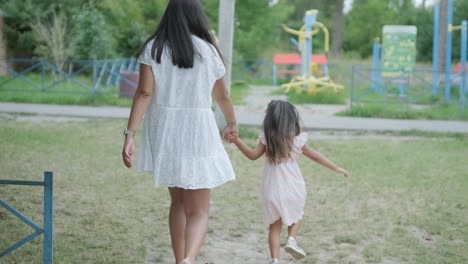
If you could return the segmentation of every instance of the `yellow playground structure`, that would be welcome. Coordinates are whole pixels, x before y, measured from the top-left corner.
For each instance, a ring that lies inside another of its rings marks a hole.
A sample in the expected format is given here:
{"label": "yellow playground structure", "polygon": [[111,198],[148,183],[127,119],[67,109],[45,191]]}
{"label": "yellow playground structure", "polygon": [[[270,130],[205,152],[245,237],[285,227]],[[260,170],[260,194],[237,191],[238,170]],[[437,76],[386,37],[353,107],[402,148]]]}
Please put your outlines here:
{"label": "yellow playground structure", "polygon": [[[294,89],[298,92],[306,91],[311,94],[314,94],[320,91],[331,89],[336,93],[339,89],[343,89],[343,85],[335,84],[329,76],[328,65],[328,60],[324,54],[320,54],[312,55],[312,37],[322,31],[325,35],[324,40],[324,48],[327,53],[329,49],[329,33],[327,28],[321,23],[315,20],[319,11],[315,10],[310,10],[305,13],[304,20],[304,24],[299,30],[295,30],[283,25],[283,29],[287,32],[296,36],[298,40],[292,38],[291,40],[297,47],[300,53],[300,57],[295,54],[276,54],[274,60],[274,80],[276,80],[276,74],[281,71],[277,71],[277,64],[296,64],[300,63],[300,74],[292,78],[290,82],[281,85],[287,92],[291,89]],[[323,74],[319,77],[318,72],[319,64],[323,65]]]}

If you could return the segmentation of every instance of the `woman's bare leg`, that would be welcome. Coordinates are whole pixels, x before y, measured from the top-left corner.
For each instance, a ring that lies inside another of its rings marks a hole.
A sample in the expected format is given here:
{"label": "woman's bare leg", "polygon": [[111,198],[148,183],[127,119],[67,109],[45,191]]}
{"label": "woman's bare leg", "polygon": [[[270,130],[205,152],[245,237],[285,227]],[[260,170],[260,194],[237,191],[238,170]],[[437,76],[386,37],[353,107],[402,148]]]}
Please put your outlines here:
{"label": "woman's bare leg", "polygon": [[185,251],[185,232],[186,222],[184,202],[184,190],[180,188],[174,188],[168,187],[171,198],[171,204],[169,214],[169,224],[172,246],[174,254],[176,260],[176,264],[180,263],[184,259]]}
{"label": "woman's bare leg", "polygon": [[300,226],[299,222],[297,223],[295,223],[289,226],[288,227],[288,237],[293,237],[295,240]]}
{"label": "woman's bare leg", "polygon": [[198,255],[205,238],[208,228],[208,220],[210,201],[210,189],[199,189],[195,190],[184,190],[184,201],[186,221],[185,234],[185,257],[190,259],[193,263]]}
{"label": "woman's bare leg", "polygon": [[280,219],[274,223],[269,226],[269,244],[271,256],[272,259],[279,259],[280,243],[281,234],[282,226],[282,220]]}

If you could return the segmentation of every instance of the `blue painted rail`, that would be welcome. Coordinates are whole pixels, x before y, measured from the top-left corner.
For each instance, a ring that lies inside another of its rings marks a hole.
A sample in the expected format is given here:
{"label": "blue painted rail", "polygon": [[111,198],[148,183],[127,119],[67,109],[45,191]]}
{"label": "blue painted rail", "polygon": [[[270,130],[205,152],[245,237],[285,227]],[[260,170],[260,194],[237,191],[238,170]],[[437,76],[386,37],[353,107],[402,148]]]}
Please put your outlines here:
{"label": "blue painted rail", "polygon": [[28,181],[6,180],[0,180],[0,185],[16,185],[39,186],[44,186],[44,228],[40,227],[20,212],[0,199],[0,205],[17,217],[22,221],[33,228],[35,232],[28,236],[6,249],[0,252],[0,258],[1,258],[22,246],[36,237],[43,233],[44,234],[43,247],[43,264],[53,264],[53,190],[53,172],[44,172],[44,181]]}
{"label": "blue painted rail", "polygon": [[459,73],[454,71],[450,72],[450,81],[451,89],[454,90],[456,86],[460,86],[460,91],[458,95],[452,92],[452,98],[458,96],[459,100],[448,101],[438,91],[443,89],[444,85],[445,77],[441,76],[440,81],[435,83],[435,88],[433,80],[434,72],[428,68],[417,68],[413,71],[396,73],[390,72],[384,73],[381,68],[368,67],[360,65],[354,65],[352,68],[352,74],[350,90],[350,104],[352,109],[355,105],[364,104],[377,105],[385,107],[388,105],[401,105],[400,109],[404,110],[410,107],[417,109],[423,109],[438,105],[440,106],[449,104],[460,108],[461,112],[461,116],[464,116],[464,110],[467,103],[465,89],[468,85],[468,81],[463,73]]}
{"label": "blue painted rail", "polygon": [[12,92],[51,92],[60,93],[95,94],[116,93],[118,82],[124,82],[129,85],[136,87],[136,83],[128,78],[122,73],[138,71],[138,63],[134,58],[126,59],[94,60],[71,60],[54,62],[46,59],[22,59],[11,58],[7,59],[0,59],[0,70],[4,72],[4,76],[0,76],[0,90]]}

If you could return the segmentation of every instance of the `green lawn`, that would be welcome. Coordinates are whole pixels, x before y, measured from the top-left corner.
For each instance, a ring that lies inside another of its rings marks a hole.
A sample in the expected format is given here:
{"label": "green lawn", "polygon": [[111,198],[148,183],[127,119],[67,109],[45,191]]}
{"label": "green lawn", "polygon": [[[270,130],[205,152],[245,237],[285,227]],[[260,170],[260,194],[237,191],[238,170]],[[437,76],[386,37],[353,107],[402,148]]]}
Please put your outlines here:
{"label": "green lawn", "polygon": [[460,105],[454,104],[446,105],[448,104],[428,105],[421,109],[413,108],[418,106],[402,104],[393,105],[375,104],[356,104],[352,106],[352,108],[339,113],[336,115],[342,116],[365,117],[385,118],[406,119],[422,119],[445,120],[468,120],[468,109],[462,116]]}
{"label": "green lawn", "polygon": [[[303,158],[299,161],[307,184],[308,196],[299,241],[308,254],[304,262],[293,262],[283,255],[284,263],[467,263],[468,223],[468,204],[465,196],[468,185],[468,173],[466,164],[468,140],[465,136],[434,135],[413,138],[393,136],[377,139],[355,138],[324,140],[310,138],[309,145],[328,156],[351,172],[351,178],[345,179]],[[167,224],[168,194],[164,188],[153,189],[151,176],[144,174],[140,175],[124,168],[121,162],[122,130],[126,120],[96,120],[63,123],[49,122],[18,122],[4,118],[0,120],[0,166],[2,179],[41,180],[44,169],[54,171],[54,193],[55,263],[173,263]],[[209,232],[200,260],[219,264],[239,262],[251,264],[266,263],[268,255],[267,234],[263,225],[259,190],[262,161],[249,162],[231,144],[227,148],[239,179],[213,190]],[[18,209],[42,224],[41,191],[40,187],[0,186],[0,198]],[[28,234],[32,230],[1,208],[0,213],[0,250]],[[0,260],[1,263],[40,263],[42,237]],[[248,137],[247,141],[252,144],[256,133],[243,128],[241,133]]]}
{"label": "green lawn", "polygon": [[[0,87],[0,102],[32,103],[68,105],[92,105],[99,106],[103,105],[122,106],[131,106],[132,98],[120,97],[118,95],[118,87],[113,86],[100,89],[94,94],[73,83],[69,84],[65,83],[54,88],[54,89],[43,91],[27,86],[27,83],[20,80],[15,80],[4,87]],[[244,99],[247,96],[249,85],[244,82],[233,82],[230,90],[233,103],[237,105],[245,104]],[[37,83],[41,83],[34,74],[31,79]]]}

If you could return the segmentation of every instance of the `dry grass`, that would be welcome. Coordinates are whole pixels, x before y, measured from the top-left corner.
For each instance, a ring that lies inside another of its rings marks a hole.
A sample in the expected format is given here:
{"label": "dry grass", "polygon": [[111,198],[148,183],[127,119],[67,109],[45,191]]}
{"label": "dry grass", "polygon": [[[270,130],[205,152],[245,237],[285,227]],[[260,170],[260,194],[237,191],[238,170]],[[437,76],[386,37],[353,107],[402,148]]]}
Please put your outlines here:
{"label": "dry grass", "polygon": [[[351,178],[345,179],[303,158],[299,161],[308,186],[308,196],[299,241],[309,255],[302,263],[467,263],[468,213],[466,194],[468,187],[468,173],[466,165],[468,142],[464,137],[410,139],[390,136],[376,139],[310,139],[309,144],[352,172]],[[122,140],[121,131],[126,121],[91,120],[87,122],[45,123],[19,122],[9,119],[1,119],[0,128],[0,178],[40,180],[44,170],[54,170],[55,234],[55,263],[173,263],[167,224],[168,194],[164,188],[153,189],[151,176],[135,174],[121,166],[120,156]],[[259,191],[262,161],[249,162],[232,146],[227,146],[239,179],[213,191],[209,234],[200,259],[218,264],[233,263],[267,263],[268,255],[266,229],[263,225]],[[0,186],[0,197],[41,224],[41,190],[37,187]],[[5,219],[0,219],[0,250],[29,233],[30,229],[7,212]],[[41,263],[41,238],[0,259],[0,263]],[[283,254],[284,263],[296,263]],[[6,213],[2,207],[0,213]]]}

